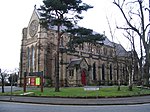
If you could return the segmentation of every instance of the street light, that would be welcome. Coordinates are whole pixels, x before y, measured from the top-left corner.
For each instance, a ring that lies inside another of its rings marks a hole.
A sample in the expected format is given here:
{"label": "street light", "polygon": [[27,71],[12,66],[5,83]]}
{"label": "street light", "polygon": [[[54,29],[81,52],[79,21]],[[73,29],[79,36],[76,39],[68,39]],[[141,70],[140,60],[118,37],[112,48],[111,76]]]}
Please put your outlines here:
{"label": "street light", "polygon": [[12,89],[13,83],[13,74],[11,72],[11,90],[10,101],[12,101],[12,91],[13,87]]}
{"label": "street light", "polygon": [[65,51],[65,47],[61,46],[60,45],[59,50],[61,54],[61,58],[60,62],[61,68],[61,75],[60,79],[61,83],[61,87],[63,84],[63,54]]}

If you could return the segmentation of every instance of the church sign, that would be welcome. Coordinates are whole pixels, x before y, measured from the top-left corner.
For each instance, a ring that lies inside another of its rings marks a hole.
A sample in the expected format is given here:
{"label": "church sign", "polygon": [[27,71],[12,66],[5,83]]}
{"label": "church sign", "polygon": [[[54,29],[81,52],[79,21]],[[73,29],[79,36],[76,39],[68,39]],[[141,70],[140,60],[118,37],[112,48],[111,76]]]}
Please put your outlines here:
{"label": "church sign", "polygon": [[28,80],[27,84],[31,86],[40,86],[41,82],[40,77],[27,77]]}
{"label": "church sign", "polygon": [[26,85],[35,86],[41,86],[41,92],[43,92],[43,72],[31,72],[27,74],[25,71],[24,76],[24,92],[26,92]]}

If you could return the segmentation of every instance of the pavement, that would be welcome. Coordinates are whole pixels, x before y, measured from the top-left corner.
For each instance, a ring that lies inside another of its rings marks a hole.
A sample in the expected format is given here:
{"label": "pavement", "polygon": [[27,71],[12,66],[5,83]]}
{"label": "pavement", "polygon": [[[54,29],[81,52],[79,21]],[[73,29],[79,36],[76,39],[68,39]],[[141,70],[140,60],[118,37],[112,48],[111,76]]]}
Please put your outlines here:
{"label": "pavement", "polygon": [[42,97],[35,97],[19,96],[0,96],[0,101],[8,102],[12,102],[27,103],[42,104],[59,105],[128,105],[143,104],[150,103],[150,94],[149,96],[145,96],[131,97],[115,98],[94,98],[96,99],[92,98],[58,98]]}

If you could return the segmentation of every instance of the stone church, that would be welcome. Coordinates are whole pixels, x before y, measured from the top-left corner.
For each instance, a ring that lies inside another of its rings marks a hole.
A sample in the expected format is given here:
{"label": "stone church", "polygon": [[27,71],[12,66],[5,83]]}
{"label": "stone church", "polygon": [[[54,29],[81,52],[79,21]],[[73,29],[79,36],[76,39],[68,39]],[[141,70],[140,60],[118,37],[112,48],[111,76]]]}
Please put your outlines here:
{"label": "stone church", "polygon": [[[71,52],[67,50],[67,45],[66,45],[69,41],[69,39],[68,34],[64,34],[62,39],[61,39],[59,63],[59,69],[60,86],[73,86],[96,85],[113,85],[118,83],[119,80],[121,84],[126,84],[128,83],[128,79],[127,64],[131,61],[130,58],[130,53],[125,50],[122,46],[122,45],[112,42],[107,38],[103,41],[103,46],[100,41],[99,43],[98,41],[96,45],[89,45],[88,43],[84,43],[84,47],[77,46],[75,49],[75,52]],[[22,33],[22,40],[20,56],[20,84],[23,83],[24,73],[25,72],[29,73],[43,71],[44,77],[45,78],[44,83],[46,83],[48,79],[52,87],[55,83],[55,66],[56,49],[57,41],[56,37],[57,37],[55,28],[52,28],[48,30],[43,29],[41,25],[39,24],[41,18],[40,14],[36,8],[35,8],[32,15],[28,25],[27,27],[23,28]],[[28,73],[27,76],[28,78]]]}

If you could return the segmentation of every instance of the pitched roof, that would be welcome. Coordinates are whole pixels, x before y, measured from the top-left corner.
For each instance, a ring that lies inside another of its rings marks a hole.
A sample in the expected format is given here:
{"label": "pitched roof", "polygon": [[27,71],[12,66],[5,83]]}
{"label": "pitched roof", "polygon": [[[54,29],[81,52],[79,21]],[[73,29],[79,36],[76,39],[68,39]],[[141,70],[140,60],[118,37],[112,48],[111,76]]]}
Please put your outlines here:
{"label": "pitched roof", "polygon": [[104,42],[103,40],[104,45],[111,46],[109,47],[114,47],[116,51],[116,55],[119,56],[128,56],[128,53],[121,44],[119,44],[112,42],[107,38],[105,38]]}
{"label": "pitched roof", "polygon": [[119,44],[115,43],[116,55],[119,56],[128,56],[128,53],[121,44]]}
{"label": "pitched roof", "polygon": [[111,46],[109,47],[114,47],[114,44],[106,37],[104,41],[103,40],[104,45]]}
{"label": "pitched roof", "polygon": [[73,67],[77,65],[81,65],[80,64],[83,59],[81,58],[77,59],[72,59],[69,64],[68,67]]}

